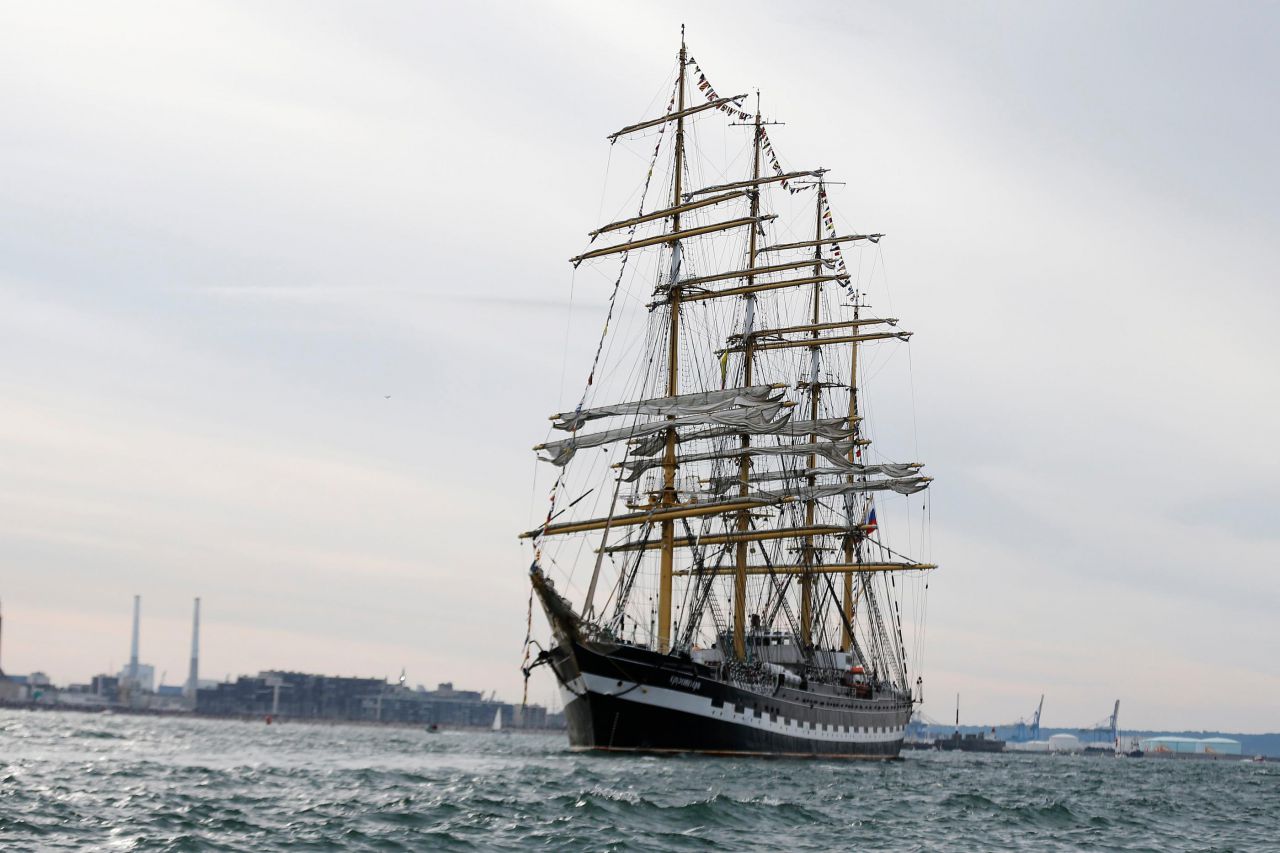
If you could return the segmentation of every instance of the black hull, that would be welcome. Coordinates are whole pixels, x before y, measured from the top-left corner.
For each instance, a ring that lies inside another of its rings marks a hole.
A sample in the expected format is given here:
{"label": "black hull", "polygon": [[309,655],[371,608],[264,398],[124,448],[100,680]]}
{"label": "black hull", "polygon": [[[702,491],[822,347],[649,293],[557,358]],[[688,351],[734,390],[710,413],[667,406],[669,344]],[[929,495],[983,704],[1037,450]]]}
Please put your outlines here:
{"label": "black hull", "polygon": [[720,680],[713,669],[683,658],[634,646],[593,643],[579,638],[576,620],[553,591],[538,589],[557,639],[546,660],[555,672],[564,699],[570,746],[582,750],[867,759],[898,758],[912,709],[909,698],[858,699],[780,686],[755,691]]}

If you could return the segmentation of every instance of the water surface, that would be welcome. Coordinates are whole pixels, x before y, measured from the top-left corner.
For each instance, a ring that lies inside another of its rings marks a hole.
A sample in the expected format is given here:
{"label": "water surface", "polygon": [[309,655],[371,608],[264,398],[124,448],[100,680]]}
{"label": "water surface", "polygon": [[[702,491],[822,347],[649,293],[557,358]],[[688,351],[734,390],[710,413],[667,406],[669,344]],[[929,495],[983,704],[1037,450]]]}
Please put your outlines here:
{"label": "water surface", "polygon": [[893,763],[594,756],[570,753],[563,735],[487,734],[336,725],[279,724],[0,710],[0,850],[646,850],[1006,850],[1245,851],[1280,850],[1280,764],[913,752]]}

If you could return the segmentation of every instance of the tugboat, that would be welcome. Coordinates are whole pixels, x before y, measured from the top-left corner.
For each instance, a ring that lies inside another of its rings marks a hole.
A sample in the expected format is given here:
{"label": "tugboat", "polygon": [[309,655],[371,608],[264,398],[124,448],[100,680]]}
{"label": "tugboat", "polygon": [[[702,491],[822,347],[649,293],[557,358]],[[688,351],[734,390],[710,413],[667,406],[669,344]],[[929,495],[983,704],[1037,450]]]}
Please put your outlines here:
{"label": "tugboat", "polygon": [[[894,496],[894,511],[926,526],[922,463],[896,461],[873,450],[866,402],[867,360],[878,367],[911,337],[893,318],[871,312],[866,289],[878,262],[881,234],[836,227],[826,168],[784,169],[756,95],[754,112],[742,107],[746,95],[720,97],[682,41],[665,112],[610,134],[611,144],[640,138],[641,179],[627,215],[589,232],[603,243],[570,259],[610,286],[606,319],[578,405],[552,416],[551,437],[534,448],[550,466],[549,507],[540,526],[521,535],[533,545],[530,581],[551,629],[551,641],[523,670],[549,665],[561,689],[573,749],[889,759],[897,757],[922,683],[911,667],[907,639],[920,640],[929,571],[937,566],[906,557],[878,524],[876,496]],[[876,427],[877,447],[910,448],[909,426],[895,438],[891,426]]]}

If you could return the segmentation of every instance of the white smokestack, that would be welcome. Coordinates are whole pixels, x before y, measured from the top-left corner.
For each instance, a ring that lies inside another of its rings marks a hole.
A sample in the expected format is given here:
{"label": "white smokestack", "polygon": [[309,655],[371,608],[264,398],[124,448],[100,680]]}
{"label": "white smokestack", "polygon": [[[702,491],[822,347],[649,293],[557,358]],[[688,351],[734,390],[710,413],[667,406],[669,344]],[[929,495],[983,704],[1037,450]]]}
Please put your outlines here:
{"label": "white smokestack", "polygon": [[196,597],[194,601],[193,623],[189,672],[186,688],[186,696],[194,703],[197,695],[198,685],[199,637],[200,605],[200,598]]}
{"label": "white smokestack", "polygon": [[137,687],[139,675],[139,638],[140,616],[140,595],[134,595],[132,633],[130,658],[128,674],[132,686]]}

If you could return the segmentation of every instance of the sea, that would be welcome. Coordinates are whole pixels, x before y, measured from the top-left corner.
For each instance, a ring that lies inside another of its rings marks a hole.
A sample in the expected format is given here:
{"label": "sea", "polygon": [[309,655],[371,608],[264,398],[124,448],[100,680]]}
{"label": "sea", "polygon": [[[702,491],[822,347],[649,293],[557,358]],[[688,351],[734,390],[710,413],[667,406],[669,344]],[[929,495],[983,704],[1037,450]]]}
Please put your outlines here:
{"label": "sea", "polygon": [[1280,763],[912,752],[893,762],[594,755],[571,752],[564,735],[446,731],[405,728],[0,710],[0,850],[205,851],[345,850],[798,851],[1280,851]]}

